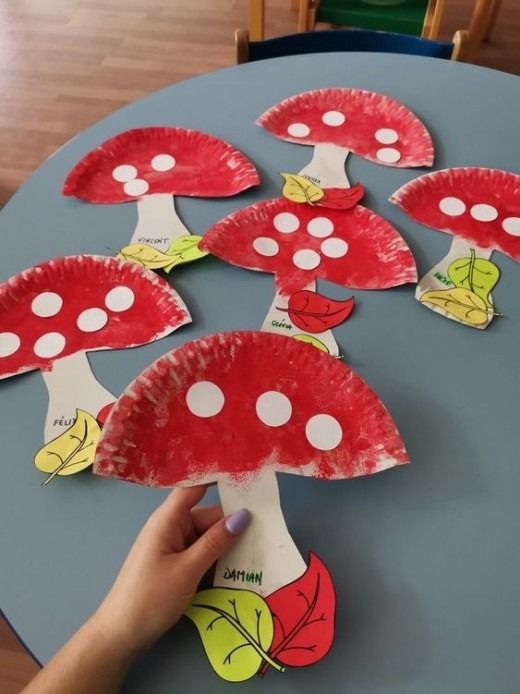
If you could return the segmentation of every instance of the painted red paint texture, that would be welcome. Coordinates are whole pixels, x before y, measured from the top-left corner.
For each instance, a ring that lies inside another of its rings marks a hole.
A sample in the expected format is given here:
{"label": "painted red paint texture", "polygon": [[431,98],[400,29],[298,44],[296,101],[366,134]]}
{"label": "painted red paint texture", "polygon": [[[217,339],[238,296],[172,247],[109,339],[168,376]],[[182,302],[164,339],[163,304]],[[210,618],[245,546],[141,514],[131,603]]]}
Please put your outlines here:
{"label": "painted red paint texture", "polygon": [[[208,197],[221,197],[230,196],[259,183],[258,173],[248,158],[230,144],[214,136],[198,131],[180,128],[150,127],[125,131],[104,142],[85,156],[69,173],[63,187],[63,195],[74,196],[88,202],[99,203],[118,203],[136,201],[136,196],[127,195],[124,190],[124,184],[114,179],[112,173],[116,167],[124,165],[134,166],[137,170],[137,178],[146,181],[149,186],[146,196],[158,193],[185,196]],[[153,157],[166,154],[174,157],[175,165],[171,170],[164,172],[154,170],[151,164]]]}
{"label": "painted red paint texture", "polygon": [[332,187],[323,189],[324,195],[322,199],[317,202],[317,206],[333,209],[351,209],[354,207],[361,201],[365,194],[365,190],[362,184],[358,183],[350,188],[337,188]]}
{"label": "painted red paint texture", "polygon": [[[339,88],[330,88],[301,93],[286,99],[269,109],[258,118],[257,124],[279,139],[297,144],[312,145],[323,143],[332,143],[365,158],[374,163],[394,167],[432,166],[434,158],[434,150],[431,138],[425,126],[415,114],[397,100],[382,94],[359,89]],[[397,149],[401,155],[398,161],[388,164],[377,157],[378,150],[387,146]],[[376,132],[382,129],[391,129],[397,133],[398,141],[386,145],[377,140]],[[325,113],[333,111],[346,117],[341,125],[329,126],[322,119]],[[297,137],[289,135],[288,128],[295,123],[306,125],[310,132],[306,137]]]}
{"label": "painted red paint texture", "polygon": [[[200,243],[200,247],[225,261],[248,269],[274,273],[276,287],[285,296],[305,288],[311,281],[321,278],[352,289],[383,289],[418,280],[415,262],[409,247],[395,228],[380,216],[362,206],[358,205],[351,210],[330,210],[293,202],[283,198],[274,198],[243,208],[218,221],[208,230]],[[308,270],[298,268],[294,262],[294,253],[302,249],[315,251],[320,257],[320,263],[316,268]],[[290,213],[299,219],[299,228],[291,233],[281,233],[274,227],[274,217],[281,213]],[[317,218],[325,218],[331,221],[335,229],[327,238],[312,236],[307,229],[307,224]],[[348,243],[348,251],[342,257],[334,258],[327,257],[322,251],[321,246],[328,239],[341,239]],[[259,236],[274,240],[280,249],[275,256],[266,257],[255,250],[253,243]]]}
{"label": "painted red paint texture", "polygon": [[[191,320],[183,301],[167,282],[152,272],[138,265],[108,257],[86,255],[57,258],[32,267],[0,284],[0,333],[15,333],[21,340],[20,348],[12,355],[0,358],[0,379],[34,369],[51,370],[55,361],[78,352],[106,349],[118,349],[145,344],[171,332]],[[60,333],[67,340],[63,352],[51,358],[41,358],[33,352],[36,341],[42,336],[54,332]],[[55,316],[39,317],[31,311],[32,300],[44,292],[54,292],[62,298],[63,306]],[[77,320],[82,311],[97,307],[107,313],[108,321],[105,327],[95,332],[85,333],[78,328]],[[117,287],[127,287],[134,292],[134,304],[125,311],[112,311],[105,305],[105,298],[109,291]]]}
{"label": "painted red paint texture", "polygon": [[[181,482],[199,483],[217,480],[221,473],[232,474],[238,482],[266,466],[285,472],[328,479],[339,479],[374,473],[389,467],[409,462],[403,443],[394,423],[379,398],[350,367],[311,346],[284,336],[261,332],[230,332],[192,341],[168,353],[151,365],[125,390],[108,417],[98,446],[94,469],[96,473],[146,485],[170,487]],[[206,418],[194,416],[185,404],[188,388],[199,381],[210,381],[221,389],[225,397],[224,407],[217,415]],[[305,425],[312,416],[324,413],[336,418],[343,430],[342,442],[332,451],[316,450],[305,437]],[[283,393],[292,402],[292,416],[284,426],[268,427],[257,417],[255,405],[258,397],[271,389]]]}
{"label": "painted red paint texture", "polygon": [[[461,167],[442,170],[416,178],[402,187],[391,196],[390,200],[397,205],[416,222],[437,230],[452,234],[485,249],[496,249],[520,262],[520,236],[518,231],[520,216],[520,175],[500,170],[475,167]],[[441,201],[447,197],[456,198],[463,203],[465,208],[463,213],[456,216],[445,214],[440,207]],[[497,213],[496,220],[480,221],[471,214],[473,206],[483,204],[493,207]],[[516,219],[516,232],[512,233],[506,231],[508,219]]]}
{"label": "painted red paint texture", "polygon": [[[309,556],[309,564],[305,573],[297,579],[266,597],[266,601],[273,616],[274,636],[269,655],[278,662],[290,667],[301,667],[311,665],[322,659],[329,651],[334,640],[335,630],[336,596],[332,578],[327,568],[319,558],[311,552]],[[266,672],[265,666],[260,672]]]}

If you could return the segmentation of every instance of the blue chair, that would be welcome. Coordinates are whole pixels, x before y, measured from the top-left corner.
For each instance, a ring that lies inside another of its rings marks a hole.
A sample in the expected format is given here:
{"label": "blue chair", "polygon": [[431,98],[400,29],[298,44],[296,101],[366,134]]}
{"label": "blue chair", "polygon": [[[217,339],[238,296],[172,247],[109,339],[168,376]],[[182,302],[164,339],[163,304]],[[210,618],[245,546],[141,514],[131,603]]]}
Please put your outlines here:
{"label": "blue chair", "polygon": [[313,31],[287,35],[265,40],[250,42],[248,30],[236,30],[235,37],[237,64],[284,56],[324,52],[351,52],[355,51],[409,54],[463,61],[468,40],[468,32],[460,30],[455,33],[452,42],[435,41],[402,34],[376,31],[351,29],[333,29],[321,31]]}

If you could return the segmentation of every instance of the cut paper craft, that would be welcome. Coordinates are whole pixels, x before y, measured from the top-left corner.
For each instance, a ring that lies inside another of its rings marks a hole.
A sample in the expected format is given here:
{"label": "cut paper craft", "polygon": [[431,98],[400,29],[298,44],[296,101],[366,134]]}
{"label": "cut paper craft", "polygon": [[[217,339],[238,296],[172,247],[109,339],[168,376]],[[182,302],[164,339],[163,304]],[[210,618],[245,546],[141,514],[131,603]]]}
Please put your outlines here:
{"label": "cut paper craft", "polygon": [[121,249],[116,256],[119,259],[137,263],[142,266],[152,270],[163,269],[167,274],[176,266],[182,264],[192,262],[207,255],[207,252],[202,251],[198,246],[202,236],[190,235],[177,237],[164,253],[151,246],[143,244],[131,244]]}
{"label": "cut paper craft", "polygon": [[[214,587],[252,591],[269,600],[273,593],[300,579],[300,584],[287,588],[284,599],[288,609],[278,616],[284,625],[308,624],[305,636],[315,638],[320,658],[328,650],[334,599],[328,574],[320,562],[311,560],[308,568],[288,531],[280,505],[277,471],[329,480],[372,474],[410,461],[393,420],[375,393],[345,364],[304,343],[278,335],[259,332],[231,332],[194,340],[164,355],[146,369],[123,393],[108,416],[97,448],[94,471],[98,474],[149,486],[195,485],[216,482],[225,515],[248,507],[253,517],[241,541],[216,563]],[[235,633],[227,634],[223,624],[217,635],[205,634],[205,647],[226,657],[242,644]],[[298,665],[289,655],[290,646],[278,629],[274,635],[278,659]],[[213,623],[207,614],[196,619],[201,634]],[[259,663],[253,648],[247,648],[255,660],[241,676],[251,676]],[[280,598],[271,597],[270,611],[280,611]],[[302,611],[302,601],[317,602],[310,612]],[[214,599],[222,610],[227,596],[219,594]],[[261,644],[264,652],[272,645],[268,637]],[[294,646],[302,646],[301,636],[294,635]],[[252,620],[251,613],[237,621]],[[321,613],[327,620],[327,628],[322,624]]]}
{"label": "cut paper craft", "polygon": [[264,598],[251,591],[226,588],[217,588],[201,591],[195,595],[185,614],[196,625],[208,658],[214,670],[222,679],[232,682],[246,681],[256,674],[263,678],[270,667],[281,673],[288,667],[302,667],[314,664],[323,658],[329,651],[334,640],[336,600],[333,582],[328,570],[315,554],[311,553],[308,567],[301,577]]}
{"label": "cut paper craft", "polygon": [[342,88],[329,88],[301,93],[288,98],[264,112],[257,120],[257,124],[274,136],[285,141],[314,147],[312,162],[298,173],[322,188],[349,188],[350,184],[345,171],[345,162],[350,151],[376,164],[395,167],[411,167],[432,166],[434,158],[434,147],[430,136],[425,126],[408,108],[392,98],[378,93],[358,89]]}
{"label": "cut paper craft", "polygon": [[[360,205],[350,210],[319,209],[310,205],[295,203],[283,198],[264,201],[239,210],[215,223],[204,236],[199,246],[222,260],[248,269],[274,273],[277,293],[262,327],[266,331],[289,335],[300,334],[302,329],[293,324],[288,313],[288,297],[301,290],[315,291],[317,278],[325,279],[351,289],[384,289],[417,280],[416,266],[410,250],[404,240],[393,226],[380,216]],[[339,355],[338,346],[330,330],[325,329],[322,334],[313,333],[334,357]]]}
{"label": "cut paper craft", "polygon": [[357,205],[365,195],[364,187],[358,183],[351,188],[331,188],[323,189],[303,176],[289,173],[280,174],[284,181],[282,192],[283,197],[294,202],[303,203],[333,209],[351,209]]}
{"label": "cut paper craft", "polygon": [[46,487],[57,475],[64,476],[75,474],[89,467],[94,461],[95,450],[101,433],[101,427],[98,421],[89,413],[82,410],[77,410],[74,424],[66,431],[40,449],[35,457],[34,462],[37,469],[49,475],[42,485]]}
{"label": "cut paper craft", "polygon": [[496,314],[491,293],[500,278],[500,268],[490,260],[493,250],[501,251],[516,261],[520,261],[520,176],[506,171],[473,167],[462,167],[442,170],[420,177],[408,183],[393,194],[390,200],[399,206],[416,222],[454,236],[449,253],[419,281],[415,297],[425,306],[444,316],[468,326],[485,329]]}
{"label": "cut paper craft", "polygon": [[[259,183],[258,174],[253,164],[240,152],[228,143],[214,136],[198,131],[172,127],[146,127],[125,131],[104,142],[85,156],[69,173],[63,187],[63,195],[76,197],[86,202],[106,204],[137,202],[138,222],[129,245],[149,246],[174,257],[178,252],[172,246],[178,238],[188,236],[190,232],[177,215],[173,196],[208,197],[225,197],[232,196]],[[183,262],[190,262],[201,257],[195,254],[189,257],[185,254]]]}
{"label": "cut paper craft", "polygon": [[[49,395],[49,406],[45,424],[45,442],[51,441],[53,451],[58,442],[52,440],[66,432],[65,438],[59,441],[58,456],[70,453],[67,436],[82,436],[75,430],[82,427],[82,417],[76,418],[77,409],[95,418],[115,401],[115,397],[96,381],[85,353],[96,350],[120,349],[146,344],[169,334],[191,320],[182,300],[167,282],[144,268],[112,258],[85,255],[57,258],[30,268],[0,284],[0,379],[36,369],[41,370]],[[51,449],[46,447],[39,452],[36,462],[38,468],[50,472],[41,461]],[[66,474],[79,469],[79,465],[69,465]]]}
{"label": "cut paper craft", "polygon": [[147,368],[122,394],[106,421],[96,454],[95,473],[143,484],[166,487],[217,482],[225,514],[247,506],[254,516],[245,538],[217,564],[215,579],[216,586],[247,588],[242,577],[229,577],[232,569],[260,574],[252,589],[265,596],[301,576],[306,567],[287,530],[280,507],[276,471],[328,479],[341,479],[376,472],[408,461],[402,441],[390,416],[373,391],[345,364],[301,342],[264,332],[231,332],[192,341],[168,353]]}
{"label": "cut paper craft", "polygon": [[353,310],[355,301],[353,296],[345,301],[337,301],[308,290],[301,290],[291,295],[286,308],[278,308],[282,313],[286,311],[293,325],[311,334],[324,332],[335,327],[348,319]]}

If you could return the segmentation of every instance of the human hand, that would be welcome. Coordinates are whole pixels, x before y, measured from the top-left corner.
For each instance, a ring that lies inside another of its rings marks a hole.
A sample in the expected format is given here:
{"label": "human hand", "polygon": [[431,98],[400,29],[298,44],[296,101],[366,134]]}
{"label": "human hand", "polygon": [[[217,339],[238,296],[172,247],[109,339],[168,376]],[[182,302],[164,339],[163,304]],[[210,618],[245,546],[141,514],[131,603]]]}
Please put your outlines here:
{"label": "human hand", "polygon": [[113,635],[122,648],[132,654],[150,646],[180,618],[195,593],[202,578],[215,561],[235,544],[240,534],[249,525],[250,513],[244,509],[225,519],[219,506],[192,508],[204,497],[206,486],[175,489],[149,518],[133,545],[112,588],[93,618],[99,628]]}

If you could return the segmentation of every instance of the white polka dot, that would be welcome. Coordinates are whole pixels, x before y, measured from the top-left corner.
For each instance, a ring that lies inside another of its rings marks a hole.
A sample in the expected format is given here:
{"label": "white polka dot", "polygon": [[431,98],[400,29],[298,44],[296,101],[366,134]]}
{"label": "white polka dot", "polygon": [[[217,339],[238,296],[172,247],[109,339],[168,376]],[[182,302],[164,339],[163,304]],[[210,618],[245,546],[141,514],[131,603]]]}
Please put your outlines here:
{"label": "white polka dot", "polygon": [[60,295],[54,292],[43,292],[34,298],[31,305],[31,309],[34,314],[40,317],[50,317],[56,315],[61,309],[63,305],[63,300]]}
{"label": "white polka dot", "polygon": [[340,258],[346,255],[348,251],[349,247],[347,242],[342,239],[336,238],[329,238],[322,242],[320,247],[323,254],[328,257],[333,258]]}
{"label": "white polka dot", "polygon": [[399,139],[398,133],[394,130],[389,128],[380,128],[375,133],[375,138],[379,143],[384,144],[392,144],[396,143]]}
{"label": "white polka dot", "polygon": [[494,221],[498,216],[498,212],[495,207],[487,204],[476,204],[471,207],[470,212],[471,217],[477,221],[487,222]]}
{"label": "white polka dot", "polygon": [[34,346],[34,353],[41,358],[51,358],[61,353],[65,347],[66,343],[65,337],[61,334],[56,332],[53,332],[42,335],[36,342]]}
{"label": "white polka dot", "polygon": [[298,218],[295,214],[291,213],[284,212],[276,215],[273,220],[273,224],[276,230],[282,233],[291,233],[297,230],[300,226],[300,222]]}
{"label": "white polka dot", "polygon": [[310,444],[315,448],[319,450],[326,451],[335,449],[341,442],[343,435],[341,426],[335,418],[326,414],[319,414],[310,418],[307,423],[305,429],[306,436]]}
{"label": "white polka dot", "polygon": [[151,167],[156,171],[161,172],[168,171],[174,168],[176,164],[176,160],[172,155],[168,154],[159,154],[154,157],[151,162]]}
{"label": "white polka dot", "polygon": [[138,173],[136,167],[129,165],[120,165],[114,169],[112,173],[112,177],[117,181],[122,183],[126,183],[136,178]]}
{"label": "white polka dot", "polygon": [[124,187],[124,191],[127,195],[134,196],[139,196],[145,194],[149,189],[149,184],[143,179],[136,179],[125,183]]}
{"label": "white polka dot", "polygon": [[16,334],[9,332],[0,333],[0,357],[6,357],[10,356],[16,352],[19,348],[21,343],[20,338]]}
{"label": "white polka dot", "polygon": [[122,312],[127,310],[134,304],[135,298],[134,292],[129,288],[125,286],[119,286],[110,290],[105,297],[105,304],[108,309],[115,312]]}
{"label": "white polka dot", "polygon": [[108,316],[105,311],[99,308],[92,308],[84,311],[77,317],[77,327],[83,332],[95,332],[103,328],[108,323]]}
{"label": "white polka dot", "polygon": [[510,217],[505,219],[502,223],[502,227],[505,232],[514,236],[520,236],[520,217]]}
{"label": "white polka dot", "polygon": [[464,202],[458,198],[454,197],[444,197],[439,203],[439,209],[445,214],[452,216],[459,216],[463,214],[466,210],[466,206]]}
{"label": "white polka dot", "polygon": [[214,416],[220,412],[223,408],[225,403],[225,397],[223,391],[214,383],[207,381],[199,381],[191,386],[188,390],[186,396],[186,403],[189,410],[196,416],[206,418]]}
{"label": "white polka dot", "polygon": [[331,220],[325,217],[314,217],[307,225],[307,229],[308,233],[315,237],[320,238],[324,238],[330,235],[334,230],[334,226]]}
{"label": "white polka dot", "polygon": [[344,114],[338,111],[329,111],[324,113],[322,117],[322,122],[327,125],[334,127],[341,126],[345,122],[346,118]]}
{"label": "white polka dot", "polygon": [[401,154],[397,149],[389,147],[385,147],[378,150],[376,156],[379,160],[385,163],[394,163],[400,160]]}
{"label": "white polka dot", "polygon": [[287,130],[289,135],[300,138],[301,137],[307,137],[310,133],[310,128],[306,125],[302,123],[293,123],[289,125]]}
{"label": "white polka dot", "polygon": [[303,249],[296,252],[293,256],[293,261],[294,265],[300,269],[305,270],[311,270],[315,268],[320,264],[321,260],[320,256],[316,251],[308,249]]}
{"label": "white polka dot", "polygon": [[258,397],[256,404],[256,412],[259,419],[268,426],[273,427],[278,427],[284,425],[290,420],[292,413],[292,406],[289,398],[282,393],[275,391],[267,391]]}
{"label": "white polka dot", "polygon": [[264,256],[269,257],[277,255],[279,251],[279,247],[278,243],[274,240],[268,237],[257,237],[253,242],[253,247],[256,252]]}

